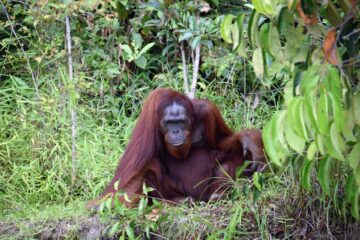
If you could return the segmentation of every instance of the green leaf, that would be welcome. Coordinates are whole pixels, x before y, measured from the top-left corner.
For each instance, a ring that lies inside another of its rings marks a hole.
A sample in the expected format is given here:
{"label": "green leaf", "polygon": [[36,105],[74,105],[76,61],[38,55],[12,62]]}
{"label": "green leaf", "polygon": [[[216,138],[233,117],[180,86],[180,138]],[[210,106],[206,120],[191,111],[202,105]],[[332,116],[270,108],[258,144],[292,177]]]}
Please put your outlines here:
{"label": "green leaf", "polygon": [[185,33],[180,35],[179,40],[179,42],[186,40],[187,40],[193,37],[193,33],[191,32],[185,32]]}
{"label": "green leaf", "polygon": [[330,141],[332,146],[327,150],[329,150],[329,154],[336,158],[340,160],[344,160],[344,158],[342,153],[343,149],[344,151],[345,145],[338,129],[337,128],[335,123],[332,123],[331,127],[330,128]]}
{"label": "green leaf", "polygon": [[141,49],[143,43],[143,39],[141,35],[142,34],[136,33],[132,36],[134,42],[137,49]]}
{"label": "green leaf", "polygon": [[148,44],[143,48],[141,50],[138,55],[138,56],[142,56],[142,55],[150,50],[155,44],[156,43],[150,43]]}
{"label": "green leaf", "polygon": [[242,164],[240,168],[239,166],[236,170],[236,178],[240,178],[245,170],[251,163],[251,161],[246,160],[243,165]]}
{"label": "green leaf", "polygon": [[254,71],[257,77],[261,79],[263,78],[264,74],[264,61],[263,57],[262,50],[261,48],[258,48],[254,50],[253,55],[253,59],[252,57]]}
{"label": "green leaf", "polygon": [[304,109],[303,105],[304,105],[303,97],[294,97],[290,102],[288,107],[288,111],[287,120],[290,125],[298,136],[302,138],[306,141],[308,141],[308,136],[304,118]]}
{"label": "green leaf", "polygon": [[265,14],[265,12],[262,2],[264,1],[258,0],[252,0],[252,3],[257,11],[261,13]]}
{"label": "green leaf", "polygon": [[354,170],[356,170],[359,166],[360,168],[360,142],[358,142],[353,148],[350,153],[348,159],[350,167]]}
{"label": "green leaf", "polygon": [[124,44],[120,44],[121,49],[125,51],[130,57],[131,55],[132,57],[133,53],[131,49],[128,45]]}
{"label": "green leaf", "polygon": [[[335,158],[339,160],[344,160],[344,158],[340,149],[341,149],[344,147],[344,143],[342,141],[341,137],[336,128],[336,126],[334,122],[331,126],[330,132],[330,136],[329,137],[325,136],[323,137],[324,143],[324,144],[326,147],[327,151],[331,157]],[[338,145],[341,144],[341,146]]]}
{"label": "green leaf", "polygon": [[339,99],[331,92],[329,92],[329,98],[331,101],[331,103],[333,111],[333,115],[335,122],[336,125],[339,130],[341,130],[344,128],[345,124],[345,118],[344,111],[341,105],[340,99]]}
{"label": "green leaf", "polygon": [[360,125],[360,93],[357,93],[357,94],[353,96],[352,101],[352,106],[351,108],[353,111],[355,124]]}
{"label": "green leaf", "polygon": [[269,34],[270,24],[268,23],[263,23],[260,29],[260,35],[259,33],[260,39],[260,43],[263,50],[263,51],[270,52],[271,45],[270,47],[269,44]]}
{"label": "green leaf", "polygon": [[315,130],[316,133],[319,133],[318,125],[317,121],[316,109],[314,92],[310,91],[307,91],[304,95],[304,103],[305,111],[307,115],[311,125],[311,128]]}
{"label": "green leaf", "polygon": [[280,167],[282,167],[282,159],[281,159],[275,144],[274,137],[272,133],[272,123],[273,119],[271,119],[264,127],[263,131],[263,135],[264,147],[268,156],[273,163]]}
{"label": "green leaf", "polygon": [[321,135],[317,135],[315,141],[316,141],[317,149],[319,150],[320,154],[325,155],[324,142],[323,137]]}
{"label": "green leaf", "polygon": [[133,229],[132,230],[131,226],[127,226],[129,227],[126,227],[126,233],[130,240],[132,240],[136,239]]}
{"label": "green leaf", "polygon": [[312,160],[314,159],[317,152],[317,149],[316,142],[312,142],[309,146],[307,150],[307,158],[308,160]]}
{"label": "green leaf", "polygon": [[289,125],[288,121],[285,125],[284,131],[285,133],[285,138],[290,147],[297,152],[297,153],[301,155],[303,152],[305,148],[305,141],[297,135]]}
{"label": "green leaf", "polygon": [[196,48],[199,43],[200,45],[201,37],[202,36],[198,36],[194,38],[191,44],[191,47],[194,51],[195,49]]}
{"label": "green leaf", "polygon": [[329,103],[328,96],[324,89],[321,89],[319,93],[320,95],[317,108],[318,124],[318,128],[320,133],[324,135],[329,135]]}
{"label": "green leaf", "polygon": [[309,192],[311,189],[311,175],[314,164],[314,161],[310,160],[306,160],[304,164],[303,165],[301,172],[301,184],[304,189]]}
{"label": "green leaf", "polygon": [[322,189],[325,194],[330,194],[330,187],[329,182],[330,184],[330,177],[329,179],[330,173],[331,158],[329,157],[325,157],[324,159],[320,160],[320,163],[318,171],[319,182]]}
{"label": "green leaf", "polygon": [[270,54],[277,60],[281,62],[285,61],[285,58],[283,50],[281,46],[280,37],[277,27],[275,25],[271,24],[270,26],[269,33],[269,40],[268,38],[269,46],[270,46],[269,49]]}
{"label": "green leaf", "polygon": [[250,16],[248,24],[248,32],[247,30],[249,41],[252,47],[254,47],[259,44],[258,29],[258,25],[260,14],[255,10],[253,10]]}
{"label": "green leaf", "polygon": [[240,42],[240,37],[239,39],[240,34],[239,32],[239,28],[236,21],[235,20],[234,24],[232,24],[230,28],[231,28],[231,33],[232,37],[233,47],[232,49],[234,50],[238,46]]}
{"label": "green leaf", "polygon": [[244,26],[245,14],[240,13],[237,17],[237,23],[239,31],[239,37],[240,45],[243,40],[243,36],[244,28],[243,28]]}
{"label": "green leaf", "polygon": [[342,89],[340,76],[338,70],[334,67],[332,65],[328,64],[327,66],[328,70],[328,76],[324,81],[325,85],[328,87],[328,91],[332,93],[336,99],[336,100],[340,102],[342,97]]}
{"label": "green leaf", "polygon": [[147,59],[142,55],[139,56],[139,57],[134,60],[136,61],[134,61],[136,65],[140,68],[145,69],[147,65]]}
{"label": "green leaf", "polygon": [[353,130],[355,125],[354,114],[354,110],[353,112],[351,108],[344,112],[345,118],[345,122],[344,126],[342,130],[342,133],[344,137],[347,142],[356,142],[357,139],[356,138],[354,135]]}
{"label": "green leaf", "polygon": [[277,148],[281,150],[285,155],[288,155],[290,152],[288,145],[285,139],[284,132],[284,122],[286,118],[286,112],[284,109],[283,111],[279,111],[274,114],[272,122],[272,135],[276,137],[275,142],[277,139]]}
{"label": "green leaf", "polygon": [[355,178],[353,173],[350,173],[348,177],[347,178],[345,185],[345,190],[346,200],[349,202],[351,202],[352,197],[356,190],[357,186],[355,184]]}
{"label": "green leaf", "polygon": [[225,16],[221,24],[221,36],[224,40],[226,42],[231,44],[232,42],[233,44],[232,37],[232,33],[231,35],[232,27],[233,23],[232,23],[235,18],[235,16],[230,14]]}
{"label": "green leaf", "polygon": [[261,191],[263,187],[263,179],[261,173],[257,172],[255,172],[253,176],[253,182],[255,186],[257,189],[257,190]]}
{"label": "green leaf", "polygon": [[172,48],[176,45],[173,43],[168,44],[163,50],[162,53],[163,58],[165,56],[166,56],[170,49],[171,48]]}

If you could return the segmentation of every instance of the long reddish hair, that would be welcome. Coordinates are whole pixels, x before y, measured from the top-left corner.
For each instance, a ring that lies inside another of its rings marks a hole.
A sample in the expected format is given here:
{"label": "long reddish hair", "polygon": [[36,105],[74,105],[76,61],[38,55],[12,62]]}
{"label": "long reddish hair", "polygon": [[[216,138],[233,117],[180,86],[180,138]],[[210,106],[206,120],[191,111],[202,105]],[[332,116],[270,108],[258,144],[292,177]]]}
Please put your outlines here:
{"label": "long reddish hair", "polygon": [[114,177],[103,193],[102,195],[116,191],[114,187],[115,182],[119,181],[119,189],[123,189],[128,184],[131,179],[139,173],[151,159],[161,156],[165,148],[160,129],[160,121],[162,117],[163,111],[166,107],[174,102],[176,102],[185,107],[189,116],[193,116],[193,107],[190,99],[183,94],[167,89],[160,88],[153,91],[147,98],[143,106],[143,109],[134,128],[133,133],[115,173]]}

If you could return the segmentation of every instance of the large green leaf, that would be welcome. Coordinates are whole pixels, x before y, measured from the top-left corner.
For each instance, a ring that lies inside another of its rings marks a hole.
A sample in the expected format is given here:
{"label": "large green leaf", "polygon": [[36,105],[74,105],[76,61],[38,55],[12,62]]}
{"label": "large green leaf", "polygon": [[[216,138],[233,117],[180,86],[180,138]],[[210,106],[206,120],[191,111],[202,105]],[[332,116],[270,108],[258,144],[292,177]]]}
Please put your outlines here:
{"label": "large green leaf", "polygon": [[284,160],[279,153],[274,140],[274,136],[272,132],[272,123],[273,119],[272,119],[264,126],[263,131],[263,135],[264,147],[267,154],[272,162],[276,165],[280,167],[282,167],[282,161]]}
{"label": "large green leaf", "polygon": [[317,108],[318,124],[318,128],[320,133],[324,135],[329,135],[329,101],[327,93],[325,90],[326,89],[321,89],[319,93],[320,95]]}
{"label": "large green leaf", "polygon": [[335,123],[332,123],[330,129],[330,133],[329,137],[325,137],[324,140],[324,142],[329,154],[333,157],[339,160],[344,160],[344,157],[342,153],[343,150],[345,145],[344,144],[342,137],[339,132],[337,128]]}
{"label": "large green leaf", "polygon": [[249,41],[252,47],[256,47],[257,46],[259,42],[258,31],[258,25],[260,14],[255,10],[253,10],[250,16],[248,24],[248,30],[247,32]]}
{"label": "large green leaf", "polygon": [[265,23],[261,25],[260,32],[260,43],[263,50],[263,51],[268,52],[270,52],[271,45],[269,45],[269,33],[270,25],[269,23]]}
{"label": "large green leaf", "polygon": [[331,159],[330,157],[326,157],[322,159],[321,158],[318,171],[318,175],[320,186],[321,186],[324,193],[326,194],[330,194],[330,177],[329,179],[330,173]]}
{"label": "large green leaf", "polygon": [[317,147],[316,142],[312,142],[309,146],[307,150],[307,159],[310,160],[314,160],[315,157],[317,152]]}
{"label": "large green leaf", "polygon": [[351,107],[350,109],[345,110],[344,114],[345,116],[344,122],[345,120],[344,126],[342,130],[342,133],[344,137],[347,142],[356,142],[357,139],[355,138],[353,130],[355,125],[354,114],[354,110],[353,112]]}
{"label": "large green leaf", "polygon": [[314,164],[314,161],[312,160],[306,160],[303,165],[301,172],[301,184],[304,189],[308,191],[312,190],[311,189],[311,175]]}
{"label": "large green leaf", "polygon": [[353,148],[350,153],[349,156],[349,164],[351,168],[352,168],[355,175],[355,178],[357,183],[360,189],[360,142],[358,142]]}
{"label": "large green leaf", "polygon": [[360,167],[360,142],[358,142],[353,148],[350,153],[348,158],[350,167],[354,170],[358,170],[356,169]]}
{"label": "large green leaf", "polygon": [[355,124],[360,125],[360,93],[357,93],[357,94],[353,96],[352,101],[353,99],[352,104],[352,108],[351,108],[353,111]]}
{"label": "large green leaf", "polygon": [[304,118],[304,104],[303,97],[294,97],[289,104],[288,109],[287,120],[290,125],[298,136],[302,138],[306,141],[308,141],[308,136]]}
{"label": "large green leaf", "polygon": [[285,123],[284,129],[285,137],[286,140],[289,146],[299,154],[302,154],[305,148],[305,141],[297,135],[289,125],[289,123]]}
{"label": "large green leaf", "polygon": [[269,49],[270,54],[277,60],[281,62],[285,62],[285,58],[283,50],[281,46],[280,37],[278,30],[276,26],[272,24],[270,24],[269,35],[268,33],[269,40],[268,38],[269,46],[270,46]]}
{"label": "large green leaf", "polygon": [[272,122],[272,132],[274,137],[275,135],[276,139],[276,145],[278,146],[277,148],[281,150],[285,155],[288,155],[290,152],[288,145],[285,139],[284,132],[284,122],[286,118],[286,112],[284,109],[283,111],[279,111],[274,114]]}
{"label": "large green leaf", "polygon": [[341,105],[340,99],[335,96],[332,92],[328,92],[330,101],[331,99],[331,104],[333,111],[333,115],[337,129],[341,130],[340,131],[344,129],[345,123],[345,116],[344,111]]}
{"label": "large green leaf", "polygon": [[319,134],[318,136],[317,134],[315,141],[316,141],[317,149],[319,150],[320,154],[325,155],[324,141],[323,137]]}
{"label": "large green leaf", "polygon": [[315,97],[315,93],[311,91],[307,91],[304,96],[304,103],[305,111],[310,122],[312,129],[314,129],[316,133],[319,133],[318,127],[316,110]]}
{"label": "large green leaf", "polygon": [[140,68],[145,69],[147,65],[147,59],[142,55],[139,56],[139,57],[134,60],[136,61],[134,61],[136,65]]}
{"label": "large green leaf", "polygon": [[232,42],[233,44],[232,35],[232,29],[233,21],[234,21],[236,17],[233,15],[229,14],[225,16],[221,24],[221,36],[224,40],[226,42],[231,44]]}
{"label": "large green leaf", "polygon": [[253,59],[252,57],[254,71],[257,77],[261,79],[264,77],[265,68],[264,61],[263,57],[262,50],[261,48],[258,48],[254,50],[253,55]]}

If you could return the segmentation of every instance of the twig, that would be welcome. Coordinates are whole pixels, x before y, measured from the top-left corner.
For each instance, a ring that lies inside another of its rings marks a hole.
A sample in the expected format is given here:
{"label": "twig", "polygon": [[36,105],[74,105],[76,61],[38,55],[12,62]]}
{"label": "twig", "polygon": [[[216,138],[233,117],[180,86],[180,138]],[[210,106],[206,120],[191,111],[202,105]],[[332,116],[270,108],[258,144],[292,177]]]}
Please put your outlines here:
{"label": "twig", "polygon": [[1,0],[1,4],[6,15],[7,19],[9,22],[10,28],[12,33],[16,39],[25,58],[27,63],[27,66],[31,74],[32,79],[36,93],[37,100],[38,100],[39,102],[40,98],[39,90],[35,75],[32,68],[31,67],[30,62],[26,54],[22,44],[19,39],[11,22],[11,19],[9,13],[8,13],[6,8],[2,1]]}
{"label": "twig", "polygon": [[[72,146],[72,183],[74,184],[76,177],[76,138],[77,118],[77,113],[75,109],[75,104],[73,101],[71,108],[71,116]],[[66,39],[68,58],[69,81],[74,84],[73,85],[73,90],[75,93],[76,89],[76,85],[75,80],[73,83],[73,72],[72,53],[71,48],[72,48],[71,44],[71,40],[70,25],[69,18],[70,17],[66,16],[66,23],[65,21],[66,27]]]}
{"label": "twig", "polygon": [[182,41],[180,47],[182,60],[183,68],[183,72],[184,84],[185,92],[188,96],[189,93],[189,89],[188,76],[188,71],[187,67],[185,54],[183,44],[183,43]]}

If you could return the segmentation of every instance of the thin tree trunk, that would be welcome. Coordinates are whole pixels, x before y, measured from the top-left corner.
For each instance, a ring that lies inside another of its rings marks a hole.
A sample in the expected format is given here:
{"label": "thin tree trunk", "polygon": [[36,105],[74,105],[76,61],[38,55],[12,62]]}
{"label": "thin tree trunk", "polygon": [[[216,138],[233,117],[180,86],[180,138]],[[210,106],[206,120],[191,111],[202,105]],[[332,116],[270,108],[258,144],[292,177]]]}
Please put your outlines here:
{"label": "thin tree trunk", "polygon": [[[76,179],[76,148],[76,140],[77,118],[77,113],[75,107],[75,101],[76,100],[72,99],[71,110],[71,129],[72,135],[71,133],[72,139],[72,183],[73,185]],[[73,70],[72,53],[71,48],[72,50],[71,41],[70,23],[68,15],[67,17],[66,15],[66,40],[67,46],[68,60],[69,82],[73,84],[73,90],[72,88],[73,93],[73,97],[71,98],[75,98],[76,88],[76,82],[74,81],[73,74]]]}

